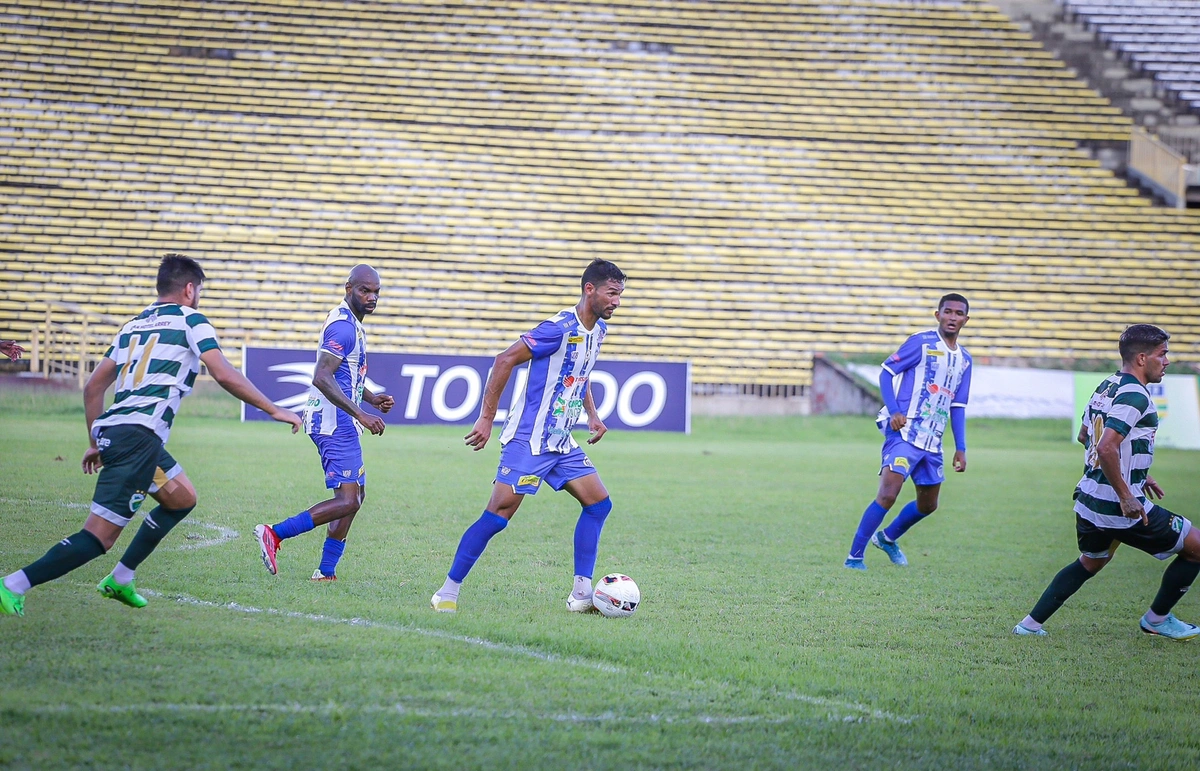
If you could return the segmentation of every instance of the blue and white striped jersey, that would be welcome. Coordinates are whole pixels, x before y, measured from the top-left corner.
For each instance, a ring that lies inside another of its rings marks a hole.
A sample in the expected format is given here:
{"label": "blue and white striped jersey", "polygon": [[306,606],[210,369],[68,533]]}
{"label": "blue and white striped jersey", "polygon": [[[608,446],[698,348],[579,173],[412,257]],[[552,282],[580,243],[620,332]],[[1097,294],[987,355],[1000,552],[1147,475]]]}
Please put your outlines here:
{"label": "blue and white striped jersey", "polygon": [[[899,433],[904,440],[921,449],[931,452],[941,452],[943,434],[949,422],[951,407],[965,407],[968,402],[971,378],[971,355],[960,345],[952,350],[935,328],[912,335],[881,366],[892,375],[898,406],[907,417],[907,423]],[[885,406],[879,414],[880,429],[885,429],[890,417]]]}
{"label": "blue and white striped jersey", "polygon": [[505,422],[500,439],[502,446],[515,439],[528,441],[533,455],[549,452],[566,453],[579,446],[570,434],[581,416],[589,376],[594,366],[607,329],[605,322],[599,319],[591,331],[584,328],[573,307],[562,311],[522,336],[521,340],[534,355],[529,367],[524,397],[518,400]]}
{"label": "blue and white striped jersey", "polygon": [[[355,404],[361,404],[367,369],[364,328],[344,301],[328,314],[323,327],[317,356],[319,361],[321,352],[326,352],[343,359],[335,373],[335,380],[341,391]],[[328,401],[314,384],[310,389],[304,413],[305,430],[309,435],[361,434],[362,428],[357,421]]]}

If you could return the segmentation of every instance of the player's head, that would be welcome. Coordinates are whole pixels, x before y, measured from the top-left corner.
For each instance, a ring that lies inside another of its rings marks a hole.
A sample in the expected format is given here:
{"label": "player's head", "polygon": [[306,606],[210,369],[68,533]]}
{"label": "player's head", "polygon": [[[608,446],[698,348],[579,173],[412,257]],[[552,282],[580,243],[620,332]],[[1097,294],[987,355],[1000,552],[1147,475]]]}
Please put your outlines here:
{"label": "player's head", "polygon": [[1137,324],[1127,327],[1119,339],[1119,349],[1124,370],[1141,370],[1145,376],[1146,382],[1153,383],[1161,382],[1164,373],[1169,363],[1167,342],[1171,336],[1164,330],[1151,324]]}
{"label": "player's head", "polygon": [[167,253],[163,257],[158,270],[156,288],[160,301],[172,301],[194,309],[198,307],[203,283],[206,277],[204,272],[197,261],[181,253]]}
{"label": "player's head", "polygon": [[620,304],[620,300],[627,276],[613,262],[598,258],[591,262],[582,275],[581,281],[582,301],[587,304],[596,316],[605,320],[609,319]]}
{"label": "player's head", "polygon": [[378,273],[368,265],[360,264],[352,268],[345,284],[346,294],[346,301],[353,313],[360,319],[373,312],[376,308],[380,291],[380,278]]}
{"label": "player's head", "polygon": [[956,293],[949,293],[941,297],[935,317],[938,321],[939,331],[943,337],[955,338],[969,319],[969,303],[963,295]]}

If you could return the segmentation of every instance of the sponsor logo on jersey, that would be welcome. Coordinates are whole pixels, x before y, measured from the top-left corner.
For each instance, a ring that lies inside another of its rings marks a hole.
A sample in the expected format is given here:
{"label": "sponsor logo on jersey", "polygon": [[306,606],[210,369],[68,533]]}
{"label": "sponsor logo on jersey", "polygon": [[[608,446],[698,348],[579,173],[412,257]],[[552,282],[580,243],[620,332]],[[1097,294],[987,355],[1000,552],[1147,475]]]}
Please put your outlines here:
{"label": "sponsor logo on jersey", "polygon": [[954,399],[955,392],[943,386],[931,382],[927,386],[927,390],[932,394],[937,395],[939,394],[944,395],[951,399]]}
{"label": "sponsor logo on jersey", "polygon": [[541,479],[536,475],[525,475],[518,477],[517,486],[528,486],[539,487]]}
{"label": "sponsor logo on jersey", "polygon": [[584,342],[584,337],[580,335],[574,336],[568,336],[567,341],[570,344],[578,344]]}
{"label": "sponsor logo on jersey", "polygon": [[333,338],[329,338],[324,342],[324,347],[340,355],[344,355],[344,347]]}
{"label": "sponsor logo on jersey", "polygon": [[535,349],[539,343],[529,335],[521,335],[521,340],[531,349]]}
{"label": "sponsor logo on jersey", "polygon": [[897,457],[888,464],[894,469],[903,469],[906,471],[910,471],[910,465],[908,459],[903,457]]}

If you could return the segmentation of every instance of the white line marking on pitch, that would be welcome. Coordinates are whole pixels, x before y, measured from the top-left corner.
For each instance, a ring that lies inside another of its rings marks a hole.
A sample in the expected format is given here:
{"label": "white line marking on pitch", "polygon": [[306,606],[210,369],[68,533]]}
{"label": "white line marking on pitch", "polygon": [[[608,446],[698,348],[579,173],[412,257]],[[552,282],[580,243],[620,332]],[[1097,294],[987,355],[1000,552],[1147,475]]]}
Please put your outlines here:
{"label": "white line marking on pitch", "polygon": [[197,539],[193,534],[184,534],[185,543],[176,547],[176,550],[194,550],[222,544],[240,537],[239,531],[213,523],[203,522],[186,522],[183,524],[189,524],[194,527],[199,527],[214,531],[218,534],[214,537]]}
{"label": "white line marking on pitch", "polygon": [[566,657],[540,651],[524,646],[497,642],[481,638],[458,635],[443,631],[374,621],[362,618],[346,618],[266,608],[262,609],[233,602],[219,603],[202,600],[182,594],[165,594],[143,588],[142,593],[148,596],[167,598],[181,604],[223,609],[252,614],[260,613],[323,623],[380,629],[466,643],[497,651],[534,658],[544,661],[587,667],[610,673],[619,673],[621,669],[613,665],[572,657]]}
{"label": "white line marking on pitch", "polygon": [[[555,714],[541,714],[518,711],[493,711],[468,708],[442,710],[408,706],[401,703],[389,705],[350,705],[328,704],[322,705],[286,704],[203,704],[150,703],[125,705],[77,705],[67,704],[8,708],[15,711],[37,714],[102,713],[107,714],[146,713],[259,713],[328,715],[343,712],[370,714],[391,714],[436,719],[469,718],[527,721],[549,721],[567,723],[632,723],[699,724],[703,725],[780,724],[794,722],[813,722],[822,719],[802,716],[716,715],[672,715],[660,714],[636,715],[559,713]],[[856,722],[862,718],[827,716],[829,722]]]}
{"label": "white line marking on pitch", "polygon": [[28,506],[30,505],[55,506],[70,509],[89,509],[91,504],[85,503],[41,500],[29,498],[0,498],[0,503],[16,504]]}
{"label": "white line marking on pitch", "polygon": [[[162,593],[142,588],[142,593],[148,596],[169,599],[181,604],[221,609],[250,614],[259,613],[328,624],[353,626],[416,634],[427,637],[465,643],[504,653],[525,656],[547,662],[580,666],[611,673],[619,673],[624,670],[614,665],[575,657],[567,657],[540,651],[526,646],[496,642],[482,638],[459,635],[439,630],[379,622],[361,618],[346,618],[268,608],[262,609],[233,602],[221,603],[203,600],[178,593]],[[826,708],[856,712],[858,716],[845,716],[838,719],[850,722],[869,718],[910,724],[916,717],[905,717],[854,702],[846,702],[791,692],[781,694],[784,698]],[[720,683],[721,688],[746,688],[745,684]]]}

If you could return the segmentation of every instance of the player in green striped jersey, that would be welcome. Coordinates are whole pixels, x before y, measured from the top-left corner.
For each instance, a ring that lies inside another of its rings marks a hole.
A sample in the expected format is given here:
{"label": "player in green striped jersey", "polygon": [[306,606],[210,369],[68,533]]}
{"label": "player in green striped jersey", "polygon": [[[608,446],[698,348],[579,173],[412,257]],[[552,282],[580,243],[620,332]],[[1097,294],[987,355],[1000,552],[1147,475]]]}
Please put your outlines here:
{"label": "player in green striped jersey", "polygon": [[1178,620],[1170,611],[1200,573],[1200,531],[1195,530],[1189,520],[1153,503],[1151,499],[1163,497],[1163,490],[1149,474],[1159,416],[1147,385],[1160,382],[1169,363],[1166,331],[1145,323],[1128,327],[1119,340],[1123,369],[1103,381],[1094,392],[1085,411],[1078,439],[1086,448],[1085,472],[1075,491],[1076,530],[1081,557],[1058,573],[1028,616],[1012,630],[1018,635],[1046,635],[1042,626],[1057,609],[1111,559],[1118,543],[1124,543],[1164,560],[1178,554],[1166,570],[1158,593],[1139,626],[1146,633],[1183,641],[1200,635],[1200,627]]}
{"label": "player in green striped jersey", "polygon": [[[0,587],[0,612],[23,616],[24,595],[30,588],[60,577],[109,551],[148,494],[160,504],[149,513],[116,567],[97,587],[101,594],[135,608],[147,603],[134,587],[134,571],[162,540],[196,505],[196,492],[184,472],[164,448],[182,398],[192,390],[202,362],[215,380],[228,392],[298,430],[302,422],[297,414],[277,407],[228,362],[207,319],[197,311],[205,276],[199,264],[183,254],[165,254],[157,276],[158,300],[121,329],[84,388],[85,416],[90,444],[81,461],[85,474],[99,472],[89,516],[82,530],[58,542],[41,559],[5,577]],[[103,411],[105,391],[115,383],[114,403]]]}

